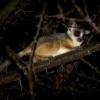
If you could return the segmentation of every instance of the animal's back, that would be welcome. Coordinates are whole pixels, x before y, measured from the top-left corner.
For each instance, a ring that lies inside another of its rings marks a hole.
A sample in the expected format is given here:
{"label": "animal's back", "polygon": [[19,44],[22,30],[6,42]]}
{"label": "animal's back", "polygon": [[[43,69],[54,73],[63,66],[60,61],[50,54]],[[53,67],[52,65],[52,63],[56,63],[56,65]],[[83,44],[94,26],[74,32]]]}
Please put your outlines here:
{"label": "animal's back", "polygon": [[72,49],[73,49],[72,43],[72,39],[71,41],[69,37],[68,39],[68,35],[67,37],[66,33],[63,33],[59,34],[55,34],[48,36],[47,36],[40,38],[37,44],[35,51],[35,56],[40,56],[44,57],[55,56],[68,52]]}
{"label": "animal's back", "polygon": [[[44,36],[39,38],[37,44],[36,43],[36,48],[34,54],[34,58],[37,63],[38,59],[42,60],[49,57],[52,57],[60,55],[73,50],[77,47],[78,47],[82,44],[84,40],[83,36],[85,35],[83,34],[87,34],[91,32],[82,29],[78,29],[77,25],[75,21],[71,21],[71,23],[69,23],[68,27],[67,32],[63,33],[53,34],[48,36]],[[27,53],[31,53],[32,49],[30,45],[29,47],[28,47],[24,50],[20,52],[19,51],[19,56],[23,56],[24,55]]]}

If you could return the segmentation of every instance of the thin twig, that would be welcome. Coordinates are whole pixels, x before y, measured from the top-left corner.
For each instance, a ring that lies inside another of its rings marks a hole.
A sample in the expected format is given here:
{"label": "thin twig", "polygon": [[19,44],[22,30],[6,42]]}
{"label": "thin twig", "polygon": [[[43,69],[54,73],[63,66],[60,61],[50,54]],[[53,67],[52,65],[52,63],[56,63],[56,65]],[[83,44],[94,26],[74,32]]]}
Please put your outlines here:
{"label": "thin twig", "polygon": [[29,61],[29,64],[27,68],[28,68],[28,73],[27,77],[29,82],[28,81],[29,85],[29,88],[32,99],[34,99],[35,93],[34,89],[35,85],[34,87],[34,82],[32,81],[32,73],[34,76],[35,74],[33,70],[33,74],[32,71],[32,67],[34,67],[33,64],[34,63],[33,60],[35,48],[36,42],[37,44],[37,39],[39,35],[41,28],[41,27],[43,20],[44,15],[46,6],[46,2],[45,1],[42,13],[40,15],[40,19],[39,23],[37,27],[37,31],[33,41],[31,44],[32,47],[30,48],[32,48]]}
{"label": "thin twig", "polygon": [[83,0],[85,13],[86,13],[86,16],[90,16],[89,15],[86,4],[85,0]]}
{"label": "thin twig", "polygon": [[89,66],[92,68],[90,69],[96,70],[96,68],[88,61],[83,58],[80,59]]}
{"label": "thin twig", "polygon": [[11,63],[9,60],[7,60],[3,61],[0,65],[0,72],[7,68]]}
{"label": "thin twig", "polygon": [[[27,71],[24,66],[26,66],[26,62],[24,62],[23,60],[21,60],[21,58],[3,41],[3,38],[0,38],[0,41],[3,45],[9,56],[11,57],[15,63],[19,67],[19,69],[21,69],[22,70],[25,76],[27,74]],[[2,62],[6,64],[1,64],[1,67],[2,67],[1,70],[2,70],[2,68],[7,68],[7,67],[9,64],[11,64],[9,60],[5,60],[5,62]],[[4,65],[6,65],[4,66]],[[5,67],[6,66],[6,67]]]}
{"label": "thin twig", "polygon": [[73,1],[75,0],[71,0],[74,6],[80,14],[86,21],[87,22],[90,24],[91,24],[91,25],[97,33],[100,33],[100,31],[98,27],[97,27],[95,23],[93,23],[91,18],[83,13],[83,12],[79,6],[77,6],[75,2]]}
{"label": "thin twig", "polygon": [[98,83],[100,83],[100,80],[96,79],[93,78],[85,75],[83,75],[77,72],[76,74],[80,76],[88,79],[92,81],[94,81]]}
{"label": "thin twig", "polygon": [[83,58],[81,58],[82,61],[88,65],[91,69],[95,70],[96,73],[100,73],[100,70],[99,72],[95,66],[94,66],[88,61]]}
{"label": "thin twig", "polygon": [[58,5],[57,5],[59,12],[60,17],[62,18],[63,22],[65,22],[65,18],[63,13],[63,9],[61,8],[60,1],[58,0]]}

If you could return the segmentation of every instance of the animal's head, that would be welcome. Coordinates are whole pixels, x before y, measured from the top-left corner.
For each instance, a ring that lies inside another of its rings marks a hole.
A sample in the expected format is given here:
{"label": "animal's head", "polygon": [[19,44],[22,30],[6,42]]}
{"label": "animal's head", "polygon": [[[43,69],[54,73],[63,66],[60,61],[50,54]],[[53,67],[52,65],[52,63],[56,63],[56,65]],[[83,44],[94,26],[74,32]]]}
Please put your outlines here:
{"label": "animal's head", "polygon": [[68,25],[68,29],[67,34],[72,40],[72,41],[76,43],[76,45],[80,46],[84,40],[84,35],[91,33],[90,32],[90,31],[78,28],[77,24],[75,20],[76,19],[73,19],[69,21]]}

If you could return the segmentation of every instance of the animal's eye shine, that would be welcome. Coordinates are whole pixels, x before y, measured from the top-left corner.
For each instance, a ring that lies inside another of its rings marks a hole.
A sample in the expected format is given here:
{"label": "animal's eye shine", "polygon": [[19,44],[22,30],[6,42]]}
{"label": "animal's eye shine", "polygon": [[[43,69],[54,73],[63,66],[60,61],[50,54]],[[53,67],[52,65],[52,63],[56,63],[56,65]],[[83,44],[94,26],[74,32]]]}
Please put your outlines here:
{"label": "animal's eye shine", "polygon": [[79,37],[81,33],[81,32],[77,30],[78,31],[74,31],[74,35],[77,37]]}

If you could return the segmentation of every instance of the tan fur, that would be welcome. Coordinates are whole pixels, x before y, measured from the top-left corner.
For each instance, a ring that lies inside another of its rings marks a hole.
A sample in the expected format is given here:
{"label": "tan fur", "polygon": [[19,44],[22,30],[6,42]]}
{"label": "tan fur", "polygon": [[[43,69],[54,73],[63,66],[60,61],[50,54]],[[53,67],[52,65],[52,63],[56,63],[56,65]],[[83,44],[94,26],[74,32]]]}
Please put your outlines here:
{"label": "tan fur", "polygon": [[[37,62],[39,60],[48,60],[48,57],[52,57],[65,53],[70,51],[73,50],[75,46],[74,45],[73,40],[72,42],[71,38],[64,38],[57,40],[53,40],[53,39],[48,41],[46,40],[47,41],[37,43],[34,55],[36,55],[34,57],[34,61]],[[20,53],[19,51],[19,56],[21,56],[21,57],[30,53],[31,53],[31,46],[28,47],[22,51]]]}
{"label": "tan fur", "polygon": [[73,47],[73,45],[72,40],[68,39],[61,39],[63,40],[58,41],[60,40],[49,41],[48,43],[48,41],[40,44],[36,46],[35,55],[44,56],[51,56],[57,52],[60,48],[67,49],[72,49]]}
{"label": "tan fur", "polygon": [[[85,33],[85,31],[83,34],[83,31],[76,28],[76,24],[74,22],[71,28],[70,26],[66,33],[62,34],[56,34],[56,35],[54,34],[50,36],[44,36],[40,38],[39,39],[37,43],[36,48],[34,54],[34,62],[37,62],[39,60],[48,60],[49,57],[54,57],[65,53],[73,50],[77,47],[81,45],[83,41],[84,40],[80,41]],[[25,55],[30,54],[32,49],[31,46],[31,45],[27,47],[26,48],[17,54],[21,57]],[[74,34],[75,30],[81,31],[80,32],[80,36],[75,36]],[[86,31],[86,33],[89,33],[89,31]]]}

